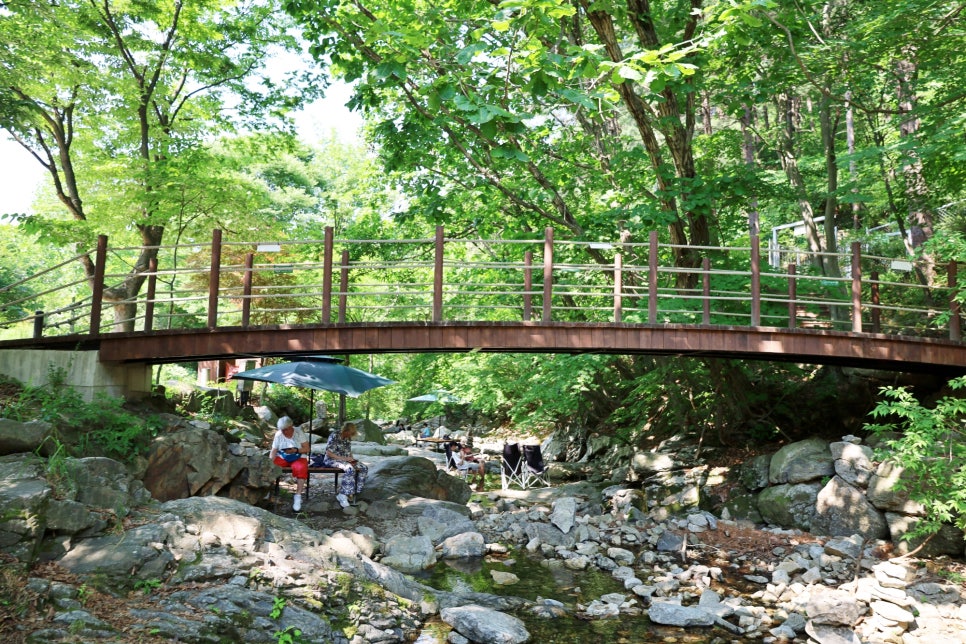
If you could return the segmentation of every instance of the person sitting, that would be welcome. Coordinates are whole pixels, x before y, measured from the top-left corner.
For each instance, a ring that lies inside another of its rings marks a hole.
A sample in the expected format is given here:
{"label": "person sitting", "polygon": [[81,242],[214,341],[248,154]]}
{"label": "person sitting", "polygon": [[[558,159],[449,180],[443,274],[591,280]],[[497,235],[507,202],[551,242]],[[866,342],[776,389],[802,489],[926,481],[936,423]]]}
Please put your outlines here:
{"label": "person sitting", "polygon": [[351,441],[357,433],[357,428],[354,422],[345,422],[340,431],[331,433],[327,443],[323,463],[327,467],[337,467],[345,473],[341,478],[340,488],[336,495],[336,499],[343,508],[350,506],[350,497],[354,501],[355,495],[363,491],[368,470],[368,466],[354,458],[351,451]]}
{"label": "person sitting", "polygon": [[480,455],[474,454],[471,447],[467,445],[463,445],[453,452],[453,463],[457,470],[468,473],[475,469],[478,475],[478,489],[482,490],[485,482],[485,459]]}
{"label": "person sitting", "polygon": [[277,423],[277,431],[274,436],[269,457],[275,464],[281,467],[290,467],[296,482],[296,491],[293,501],[293,511],[300,512],[302,505],[302,498],[308,477],[308,460],[301,455],[308,454],[310,449],[308,438],[302,430],[295,428],[293,420],[287,416],[282,416]]}

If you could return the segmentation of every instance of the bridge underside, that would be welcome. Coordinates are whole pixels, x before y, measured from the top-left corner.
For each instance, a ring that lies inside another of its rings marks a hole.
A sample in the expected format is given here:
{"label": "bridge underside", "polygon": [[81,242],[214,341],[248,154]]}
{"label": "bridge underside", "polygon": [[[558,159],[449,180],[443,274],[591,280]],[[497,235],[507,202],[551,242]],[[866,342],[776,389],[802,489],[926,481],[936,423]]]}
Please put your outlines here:
{"label": "bridge underside", "polygon": [[632,325],[565,323],[406,323],[356,324],[203,329],[105,335],[98,338],[65,337],[2,343],[9,349],[20,343],[24,348],[99,349],[101,362],[154,364],[251,357],[381,353],[464,352],[647,354],[837,365],[902,372],[922,372],[952,376],[966,374],[966,344],[946,340],[877,334],[854,334],[829,330],[680,325]]}

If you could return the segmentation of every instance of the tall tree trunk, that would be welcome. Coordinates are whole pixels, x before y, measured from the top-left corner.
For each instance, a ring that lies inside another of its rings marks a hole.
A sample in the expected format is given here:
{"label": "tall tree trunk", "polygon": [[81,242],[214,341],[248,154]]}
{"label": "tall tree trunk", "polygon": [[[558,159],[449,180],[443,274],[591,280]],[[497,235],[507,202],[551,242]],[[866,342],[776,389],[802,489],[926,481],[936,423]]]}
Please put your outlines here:
{"label": "tall tree trunk", "polygon": [[[914,249],[933,236],[933,214],[928,205],[928,186],[923,171],[923,167],[916,143],[919,126],[919,120],[915,115],[917,100],[916,88],[918,73],[917,65],[915,61],[917,52],[914,44],[903,48],[903,58],[896,61],[895,68],[898,84],[898,106],[903,118],[899,126],[900,137],[905,143],[905,158],[902,167],[909,222],[911,227],[910,244]],[[931,257],[924,257],[923,273],[921,277],[931,284],[934,278],[933,261]]]}
{"label": "tall tree trunk", "polygon": [[[782,167],[795,195],[799,207],[799,211],[805,226],[807,244],[810,251],[819,254],[822,250],[821,241],[815,221],[814,212],[808,196],[804,180],[799,169],[794,147],[795,135],[795,125],[794,102],[789,94],[784,94],[778,97],[780,107],[784,116],[785,127],[781,131],[781,141],[779,147],[779,154]],[[813,255],[812,263],[818,271],[823,270],[823,265],[818,255]]]}
{"label": "tall tree trunk", "polygon": [[823,274],[832,277],[841,277],[841,272],[837,256],[836,219],[837,208],[838,170],[835,148],[835,134],[837,118],[833,118],[830,100],[824,95],[821,100],[820,113],[821,136],[825,155],[827,186],[824,211],[824,228],[827,256],[822,257]]}

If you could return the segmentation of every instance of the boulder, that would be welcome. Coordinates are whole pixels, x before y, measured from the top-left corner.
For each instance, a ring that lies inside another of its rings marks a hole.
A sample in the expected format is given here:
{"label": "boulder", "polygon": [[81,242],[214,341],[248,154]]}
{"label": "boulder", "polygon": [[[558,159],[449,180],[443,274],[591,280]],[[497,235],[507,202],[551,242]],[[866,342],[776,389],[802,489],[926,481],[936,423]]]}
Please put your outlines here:
{"label": "boulder", "polygon": [[868,499],[875,507],[881,510],[911,515],[923,515],[926,511],[921,504],[911,499],[908,490],[900,489],[900,482],[907,483],[911,481],[912,475],[906,471],[900,466],[890,461],[883,461],[878,467],[870,480],[867,492]]}
{"label": "boulder", "polygon": [[738,469],[738,477],[743,486],[750,492],[755,492],[767,486],[769,482],[770,463],[772,458],[772,454],[761,454],[741,464]]}
{"label": "boulder", "polygon": [[836,475],[823,487],[816,498],[815,515],[811,523],[811,529],[813,533],[835,536],[848,536],[857,534],[868,540],[886,539],[889,533],[888,526],[883,513],[874,507],[859,489],[849,484],[845,479]]}
{"label": "boulder", "polygon": [[50,433],[51,427],[49,423],[38,421],[32,421],[24,423],[0,417],[0,456],[20,453],[33,452],[39,448]]}
{"label": "boulder", "polygon": [[872,460],[874,451],[868,446],[843,441],[830,443],[830,449],[834,462],[834,467],[836,474],[849,484],[865,488],[875,471],[875,466]]}
{"label": "boulder", "polygon": [[467,483],[460,478],[452,476],[437,468],[435,463],[426,458],[414,456],[388,457],[370,467],[366,487],[360,495],[363,499],[370,502],[404,494],[465,504],[472,495]]}
{"label": "boulder", "polygon": [[[964,544],[964,532],[952,525],[947,524],[942,526],[938,532],[930,538],[918,555],[922,557],[935,557],[943,555],[949,555],[960,558],[963,554]],[[925,537],[911,540],[904,538],[905,535],[912,531],[921,517],[886,512],[884,516],[888,526],[890,535],[898,553],[905,554],[917,548],[926,541]]]}
{"label": "boulder", "polygon": [[633,455],[631,462],[631,468],[634,473],[642,477],[646,477],[659,472],[665,472],[680,466],[672,454],[649,452],[640,452]]}
{"label": "boulder", "polygon": [[801,483],[793,485],[788,484],[771,486],[762,491],[758,497],[758,509],[764,521],[771,524],[786,527],[792,527],[807,531],[810,530],[815,514],[815,505],[818,494],[822,486],[820,483]]}
{"label": "boulder", "polygon": [[441,619],[448,624],[457,632],[461,634],[472,642],[486,642],[490,644],[521,644],[530,640],[530,634],[526,629],[523,622],[517,618],[501,612],[478,606],[471,606],[444,608],[440,613]]}
{"label": "boulder", "polygon": [[834,473],[834,467],[829,445],[825,440],[818,438],[814,438],[788,444],[777,451],[772,457],[769,466],[769,481],[772,485],[805,483],[826,477],[831,477]]}
{"label": "boulder", "polygon": [[241,443],[229,445],[223,436],[213,430],[197,427],[189,427],[172,433],[159,436],[151,446],[143,476],[144,485],[156,500],[167,501],[194,496],[220,495],[252,503],[264,498],[279,473],[279,469],[267,459],[267,451],[249,444]]}
{"label": "boulder", "polygon": [[382,560],[383,565],[389,566],[403,573],[416,573],[431,567],[437,562],[436,553],[432,541],[424,535],[412,536],[398,535],[390,538],[384,546],[384,556]]}

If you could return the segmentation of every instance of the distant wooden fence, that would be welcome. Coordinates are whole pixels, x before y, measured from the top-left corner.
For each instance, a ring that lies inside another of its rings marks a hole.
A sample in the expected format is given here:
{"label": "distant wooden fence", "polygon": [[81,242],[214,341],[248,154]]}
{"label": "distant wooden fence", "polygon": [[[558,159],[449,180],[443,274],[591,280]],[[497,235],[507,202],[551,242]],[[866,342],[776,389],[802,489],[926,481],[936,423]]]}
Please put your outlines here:
{"label": "distant wooden fence", "polygon": [[23,310],[22,317],[8,315],[3,339],[60,335],[104,335],[126,327],[145,332],[168,329],[247,327],[263,325],[475,321],[552,321],[636,324],[672,323],[793,328],[824,328],[857,333],[884,333],[960,340],[960,310],[955,299],[957,264],[947,265],[940,286],[918,284],[907,260],[863,255],[858,242],[836,257],[844,277],[816,276],[810,266],[816,255],[802,252],[807,261],[777,270],[762,260],[757,238],[749,247],[686,247],[703,258],[695,269],[673,266],[673,245],[659,243],[656,231],[643,243],[609,243],[554,240],[554,229],[547,228],[541,240],[476,240],[445,237],[443,227],[438,227],[434,238],[397,240],[335,240],[332,228],[326,228],[324,239],[250,242],[222,240],[222,232],[215,229],[210,243],[158,247],[158,259],[145,274],[145,286],[133,301],[134,316],[119,321],[104,298],[105,288],[126,278],[139,248],[111,248],[103,235],[94,251],[96,274],[92,285],[80,273],[77,256],[1,290],[7,310]]}

